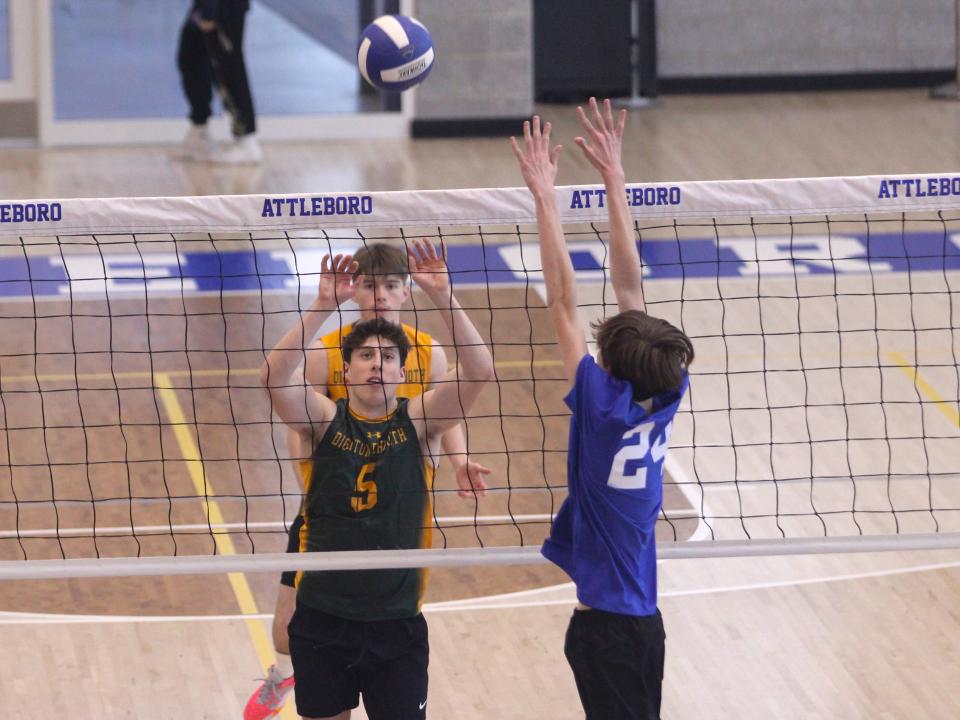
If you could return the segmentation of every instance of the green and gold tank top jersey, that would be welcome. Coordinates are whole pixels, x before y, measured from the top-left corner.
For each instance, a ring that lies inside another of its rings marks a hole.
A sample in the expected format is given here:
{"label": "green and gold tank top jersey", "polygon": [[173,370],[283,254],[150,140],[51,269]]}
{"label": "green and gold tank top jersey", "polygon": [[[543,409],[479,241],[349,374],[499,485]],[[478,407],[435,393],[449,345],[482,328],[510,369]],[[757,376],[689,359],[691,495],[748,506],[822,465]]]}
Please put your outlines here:
{"label": "green and gold tank top jersey", "polygon": [[[346,399],[337,400],[336,416],[313,452],[312,463],[301,464],[306,491],[303,509],[304,524],[300,536],[300,550],[308,552],[427,548],[431,546],[432,514],[430,496],[433,478],[433,464],[423,456],[416,431],[408,415],[408,399],[400,398],[395,412],[384,418],[372,419],[353,414]],[[364,621],[412,617],[419,613],[426,586],[425,569],[391,569],[347,571],[308,571],[297,574],[298,601],[328,614]]]}
{"label": "green and gold tank top jersey", "polygon": [[[433,340],[430,335],[406,324],[400,325],[407,337],[411,347],[404,364],[405,381],[398,386],[397,393],[398,398],[412,398],[424,392],[429,386],[431,381],[430,372],[432,357]],[[353,330],[353,324],[349,324],[322,337],[321,341],[326,349],[328,371],[327,384],[327,394],[332,400],[337,401],[348,396],[347,388],[343,375],[343,359],[341,350],[343,339]]]}

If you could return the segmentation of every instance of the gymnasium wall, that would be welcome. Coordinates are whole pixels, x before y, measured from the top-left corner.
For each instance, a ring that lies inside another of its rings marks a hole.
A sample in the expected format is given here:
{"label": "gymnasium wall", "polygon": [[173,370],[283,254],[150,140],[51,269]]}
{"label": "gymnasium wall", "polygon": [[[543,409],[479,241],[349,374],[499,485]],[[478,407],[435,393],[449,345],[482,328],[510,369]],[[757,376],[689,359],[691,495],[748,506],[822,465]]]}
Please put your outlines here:
{"label": "gymnasium wall", "polygon": [[513,0],[417,0],[415,16],[430,29],[434,39],[437,61],[429,79],[418,89],[413,134],[456,134],[454,125],[462,126],[466,119],[477,133],[494,132],[502,125],[515,130],[518,118],[528,117],[533,109],[532,3]]}
{"label": "gymnasium wall", "polygon": [[803,0],[799,2],[775,0],[660,0],[657,4],[658,52],[660,78],[784,75],[818,75],[839,73],[910,72],[955,68],[956,0]]}

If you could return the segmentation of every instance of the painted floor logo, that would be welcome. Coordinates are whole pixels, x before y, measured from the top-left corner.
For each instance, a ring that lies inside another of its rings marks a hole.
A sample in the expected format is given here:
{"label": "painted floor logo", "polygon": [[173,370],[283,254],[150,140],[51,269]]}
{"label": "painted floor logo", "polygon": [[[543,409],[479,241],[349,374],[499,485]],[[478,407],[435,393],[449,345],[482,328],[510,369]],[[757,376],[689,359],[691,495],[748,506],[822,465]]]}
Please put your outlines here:
{"label": "painted floor logo", "polygon": [[[149,242],[115,251],[50,255],[24,248],[26,256],[0,257],[0,298],[72,298],[153,294],[260,293],[267,292],[314,293],[325,250],[311,249],[151,252]],[[645,280],[717,278],[950,271],[960,270],[960,234],[929,233],[861,234],[707,238],[675,240],[646,240],[639,244]],[[448,267],[456,287],[542,284],[540,249],[534,239],[520,243],[452,246],[448,248]],[[609,264],[608,248],[599,240],[570,243],[569,250],[580,284],[602,283]],[[353,252],[358,242],[341,240],[333,253]]]}

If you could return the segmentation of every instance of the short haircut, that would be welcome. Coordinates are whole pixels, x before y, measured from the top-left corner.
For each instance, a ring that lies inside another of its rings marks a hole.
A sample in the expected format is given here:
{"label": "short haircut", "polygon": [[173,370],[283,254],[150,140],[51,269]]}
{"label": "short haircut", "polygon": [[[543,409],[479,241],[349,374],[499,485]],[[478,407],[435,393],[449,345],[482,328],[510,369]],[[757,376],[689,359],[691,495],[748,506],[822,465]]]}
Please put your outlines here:
{"label": "short haircut", "polygon": [[641,311],[628,310],[593,324],[594,333],[604,368],[612,375],[632,383],[634,400],[641,400],[665,393],[676,391],[681,387],[685,369],[694,361],[694,349],[691,341],[682,331],[663,319],[652,317]]}
{"label": "short haircut", "polygon": [[387,344],[396,346],[400,356],[400,363],[403,367],[410,349],[410,343],[405,332],[400,326],[380,317],[354,323],[351,331],[342,341],[341,350],[344,362],[349,363],[353,352],[371,337],[382,337]]}
{"label": "short haircut", "polygon": [[353,256],[358,265],[358,269],[354,274],[354,279],[361,275],[373,277],[381,277],[389,275],[396,275],[405,280],[409,277],[409,267],[406,253],[404,249],[383,243],[373,243],[359,248]]}

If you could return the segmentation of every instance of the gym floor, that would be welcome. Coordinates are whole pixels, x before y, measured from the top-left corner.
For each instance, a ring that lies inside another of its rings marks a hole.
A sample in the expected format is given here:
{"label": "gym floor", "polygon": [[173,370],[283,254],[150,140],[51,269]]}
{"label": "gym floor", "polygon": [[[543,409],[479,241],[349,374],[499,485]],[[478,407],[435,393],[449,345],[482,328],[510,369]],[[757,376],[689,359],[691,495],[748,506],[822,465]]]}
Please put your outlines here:
{"label": "gym floor", "polygon": [[[661,607],[669,636],[663,717],[762,718],[954,718],[960,709],[954,690],[960,680],[957,607],[960,602],[960,558],[955,550],[771,558],[667,561],[660,564]],[[277,576],[251,573],[242,578],[217,576],[7,582],[0,586],[0,625],[15,670],[6,676],[0,707],[10,717],[238,718],[269,653],[268,629]],[[665,97],[657,108],[630,116],[624,154],[628,181],[648,181],[949,172],[960,166],[960,104],[934,103],[920,90],[883,92]],[[269,143],[261,168],[224,168],[178,163],[164,146],[100,149],[0,149],[0,198],[381,190],[516,186],[521,182],[506,139]],[[573,681],[562,655],[563,635],[574,597],[564,575],[548,565],[433,571],[427,600],[432,644],[430,717],[581,718]],[[207,418],[216,423],[263,406],[250,371],[260,363],[251,353],[236,362],[231,399],[220,389],[186,393],[184,368],[171,363],[160,370],[170,387],[156,393],[132,389],[89,397],[84,419],[115,414],[118,402],[147,417]],[[234,520],[237,475],[206,461],[211,448],[236,448],[235,431],[211,426],[206,437],[165,437],[165,477],[173,493],[194,494],[198,453],[226,520]],[[529,350],[499,354],[499,373],[518,412],[531,410],[534,372],[541,413],[561,412],[559,370],[545,353],[531,369]],[[537,293],[498,289],[493,295],[467,289],[463,299],[473,307],[527,307],[496,312],[504,343],[536,331],[536,341],[552,337]],[[565,149],[559,183],[594,183],[595,175],[572,145],[577,130],[572,106],[543,106]],[[9,453],[42,465],[78,453],[83,439],[66,431],[56,437],[21,436]],[[290,492],[287,504],[260,502],[250,519],[277,522],[295,512],[293,480],[273,466],[243,476],[273,493]],[[4,400],[24,375],[76,376],[95,383],[110,364],[34,368],[29,357],[2,366]],[[502,430],[474,420],[479,442],[539,443],[542,432],[522,421]],[[67,509],[59,519],[32,509],[19,518],[20,529],[90,526],[90,515]],[[515,477],[534,476],[562,486],[562,460],[548,467],[511,455]],[[513,512],[543,513],[563,495],[547,490],[514,495]],[[2,354],[10,355],[32,338],[32,325],[6,319]],[[154,502],[136,510],[138,524],[167,524],[168,507]],[[441,495],[436,515],[471,515],[473,503]],[[21,395],[4,410],[28,421],[39,413],[36,401]],[[134,388],[157,378],[157,369],[133,364],[123,382]],[[176,524],[203,522],[201,503],[177,504]],[[210,552],[209,535],[178,538],[184,551]],[[496,493],[479,505],[483,515],[503,514],[507,496]],[[549,419],[547,438],[562,449],[566,435],[562,418]],[[117,504],[96,522],[129,522],[130,508]],[[939,414],[936,434],[960,434],[955,415]],[[50,418],[78,419],[77,405],[49,405]],[[254,535],[258,548],[281,549],[281,533]],[[116,438],[104,433],[85,452],[115,451]],[[270,440],[263,431],[244,433],[244,447],[263,448]],[[126,475],[102,479],[104,494],[126,489]],[[64,328],[50,321],[43,342],[62,342]],[[152,449],[147,435],[127,438],[132,452]],[[544,526],[524,526],[524,542],[537,543]],[[210,308],[211,299],[189,297],[191,312]],[[183,341],[183,326],[152,331]],[[956,392],[947,379],[935,379],[944,397]],[[477,411],[483,415],[499,405],[491,394]],[[62,481],[86,488],[87,478],[67,474]],[[44,387],[69,387],[75,380],[51,378]],[[505,454],[490,462],[503,482]],[[36,552],[57,551],[48,540],[35,540]],[[681,507],[685,497],[674,492],[667,507]],[[450,474],[440,471],[438,487],[450,488]],[[43,309],[57,315],[64,307],[45,301]],[[90,540],[75,540],[69,546],[89,551]],[[41,466],[26,480],[49,478]],[[482,327],[489,312],[472,311]],[[214,372],[201,382],[224,384]],[[104,547],[130,540],[99,539]],[[204,335],[203,319],[190,330]],[[234,537],[239,552],[248,538]],[[147,542],[170,543],[163,535]]]}

